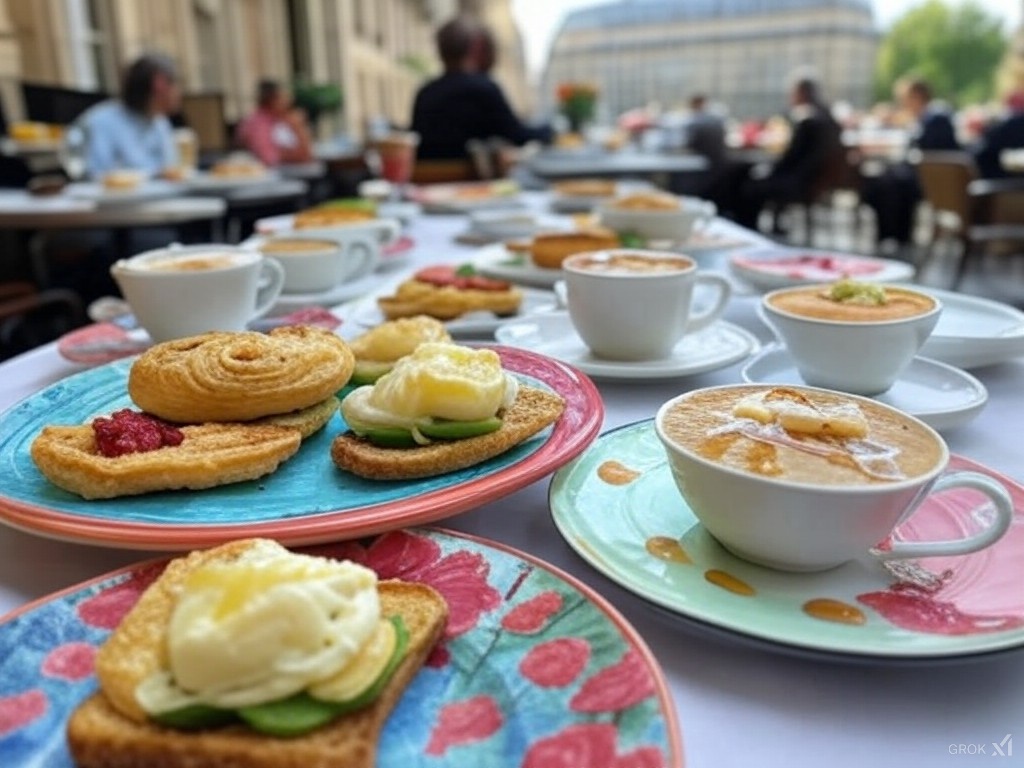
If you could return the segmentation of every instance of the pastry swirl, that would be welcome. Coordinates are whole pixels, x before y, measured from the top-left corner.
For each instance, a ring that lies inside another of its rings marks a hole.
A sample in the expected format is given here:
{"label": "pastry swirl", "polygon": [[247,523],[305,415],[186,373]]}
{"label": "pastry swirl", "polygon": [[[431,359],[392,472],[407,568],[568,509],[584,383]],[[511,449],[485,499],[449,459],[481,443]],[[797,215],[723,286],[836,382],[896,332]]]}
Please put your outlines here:
{"label": "pastry swirl", "polygon": [[128,380],[128,391],[133,401],[145,411],[168,421],[183,423],[247,421],[306,408],[327,399],[347,383],[353,370],[354,358],[346,343],[330,331],[310,326],[290,326],[275,329],[268,334],[253,332],[214,332],[158,344],[143,353],[133,365]]}

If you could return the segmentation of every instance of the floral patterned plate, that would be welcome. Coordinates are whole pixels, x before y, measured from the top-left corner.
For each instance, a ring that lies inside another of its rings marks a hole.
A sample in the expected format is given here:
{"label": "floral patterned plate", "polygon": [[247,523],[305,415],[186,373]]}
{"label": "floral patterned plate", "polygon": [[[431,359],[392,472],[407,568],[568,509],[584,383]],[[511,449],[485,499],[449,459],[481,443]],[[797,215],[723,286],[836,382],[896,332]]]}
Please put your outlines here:
{"label": "floral patterned plate", "polygon": [[37,471],[28,452],[32,441],[45,424],[75,424],[131,404],[125,387],[131,360],[120,360],[67,378],[17,404],[0,417],[0,521],[31,532],[81,542],[142,549],[188,549],[248,536],[265,536],[293,545],[335,541],[438,520],[503,497],[545,476],[578,454],[596,437],[603,419],[603,404],[594,383],[574,369],[534,353],[496,346],[505,367],[529,383],[558,392],[566,402],[565,412],[552,428],[495,458],[460,471],[414,481],[368,481],[338,470],[330,460],[330,441],[346,427],[340,416],[304,443],[297,454],[272,474],[261,479],[200,491],[180,491],[101,501],[85,501],[52,485]]}
{"label": "floral patterned plate", "polygon": [[[1024,487],[960,456],[952,459],[950,469],[971,469],[997,477],[1010,491],[1017,513],[1009,532],[994,546],[968,556],[921,559],[915,567],[887,570],[869,556],[828,571],[811,574],[784,573],[754,565],[731,555],[710,536],[678,493],[650,419],[606,433],[577,459],[556,473],[550,485],[550,504],[555,524],[570,546],[598,571],[678,619],[734,638],[785,651],[837,660],[919,663],[983,658],[1024,645],[1024,590],[1020,586],[1020,564],[1024,559]],[[990,508],[975,491],[958,489],[930,498],[894,535],[903,540],[934,540],[962,538],[983,524]]]}
{"label": "floral patterned plate", "polygon": [[[451,607],[446,636],[406,691],[383,728],[376,764],[381,768],[481,766],[493,768],[682,768],[683,758],[677,716],[660,668],[636,631],[599,595],[573,578],[529,556],[494,543],[449,532],[421,530],[387,533],[371,543],[352,542],[315,548],[314,553],[362,561],[383,576],[430,584],[443,594]],[[33,603],[0,622],[0,749],[5,765],[72,766],[63,735],[69,713],[94,690],[93,659],[97,647],[163,567],[164,562],[150,562],[104,576]]]}

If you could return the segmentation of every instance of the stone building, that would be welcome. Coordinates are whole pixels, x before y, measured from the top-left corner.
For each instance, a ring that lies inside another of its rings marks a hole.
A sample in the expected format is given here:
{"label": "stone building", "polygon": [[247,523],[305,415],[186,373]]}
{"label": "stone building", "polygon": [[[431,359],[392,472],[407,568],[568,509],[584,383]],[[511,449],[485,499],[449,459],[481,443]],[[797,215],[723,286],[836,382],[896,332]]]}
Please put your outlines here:
{"label": "stone building", "polygon": [[558,82],[580,80],[595,82],[601,89],[601,108],[606,118],[655,101],[669,108],[685,102],[694,92],[703,92],[726,105],[735,117],[748,117],[772,115],[786,106],[786,77],[797,68],[808,67],[816,71],[830,100],[843,100],[861,108],[868,104],[879,33],[875,30],[870,0],[618,0],[568,13],[553,42],[541,92],[549,108]]}
{"label": "stone building", "polygon": [[23,117],[21,81],[91,91],[116,92],[120,67],[145,50],[159,50],[174,56],[180,66],[186,93],[223,93],[226,120],[235,121],[253,107],[256,81],[267,76],[290,84],[301,78],[317,83],[340,83],[346,100],[342,115],[329,117],[322,129],[326,132],[341,129],[354,136],[361,136],[369,120],[382,117],[402,126],[408,122],[413,95],[423,79],[438,70],[432,35],[437,26],[461,10],[478,13],[495,28],[501,51],[498,77],[517,106],[523,107],[527,93],[520,41],[506,0],[209,0],[0,0],[0,97],[8,120]]}

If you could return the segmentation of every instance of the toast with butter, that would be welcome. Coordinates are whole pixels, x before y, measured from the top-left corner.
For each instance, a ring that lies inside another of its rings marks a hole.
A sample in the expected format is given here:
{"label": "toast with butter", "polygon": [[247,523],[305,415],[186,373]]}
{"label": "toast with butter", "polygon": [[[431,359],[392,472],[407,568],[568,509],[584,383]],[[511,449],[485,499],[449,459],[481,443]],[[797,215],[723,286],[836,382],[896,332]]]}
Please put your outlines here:
{"label": "toast with butter", "polygon": [[334,462],[339,468],[368,479],[379,480],[413,479],[438,475],[469,467],[499,455],[537,434],[557,420],[564,410],[564,401],[558,394],[526,386],[520,386],[514,403],[501,414],[501,426],[496,431],[477,436],[454,440],[440,440],[424,446],[393,448],[380,447],[350,432],[337,436],[332,443],[331,455]]}
{"label": "toast with butter", "polygon": [[408,648],[381,692],[370,704],[299,736],[284,738],[261,733],[239,723],[200,730],[183,731],[158,724],[138,704],[135,693],[141,682],[167,666],[166,633],[178,600],[190,577],[203,567],[241,561],[259,556],[272,542],[244,539],[174,560],[142,596],[96,655],[96,672],[101,689],[80,705],[69,720],[66,733],[71,754],[78,768],[176,768],[245,766],[249,768],[373,768],[380,732],[387,717],[443,633],[449,607],[438,593],[425,585],[394,581],[377,582],[381,617],[400,617],[408,633]]}

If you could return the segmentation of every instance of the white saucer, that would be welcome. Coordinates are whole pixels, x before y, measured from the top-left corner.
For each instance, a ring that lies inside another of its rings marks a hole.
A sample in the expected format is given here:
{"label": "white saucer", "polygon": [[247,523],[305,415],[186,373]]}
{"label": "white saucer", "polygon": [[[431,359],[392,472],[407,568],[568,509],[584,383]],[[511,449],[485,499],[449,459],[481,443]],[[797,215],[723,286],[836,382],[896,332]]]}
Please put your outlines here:
{"label": "white saucer", "polygon": [[[911,279],[915,273],[915,268],[907,262],[835,252],[814,248],[798,248],[778,246],[747,251],[730,259],[730,268],[735,275],[759,289],[767,290],[811,283],[829,283],[848,275],[854,279],[875,282],[891,282]],[[827,269],[813,264],[778,266],[774,262],[791,260],[803,256],[824,257],[836,260],[836,267]],[[849,269],[863,269],[863,273],[857,272],[847,275],[843,268],[844,264]]]}
{"label": "white saucer", "polygon": [[314,306],[331,307],[370,293],[379,287],[382,278],[374,273],[349,283],[343,283],[326,291],[307,293],[281,293],[271,311],[272,315],[287,312]]}
{"label": "white saucer", "polygon": [[550,289],[559,280],[563,279],[565,273],[560,269],[541,268],[534,265],[527,255],[512,254],[501,242],[480,248],[471,259],[471,263],[480,274],[490,278],[504,280],[518,284]]}
{"label": "white saucer", "polygon": [[977,368],[1002,362],[1024,355],[1024,312],[1002,302],[916,285],[908,285],[909,288],[935,296],[943,303],[943,309],[935,329],[921,349],[922,356],[962,368]]}
{"label": "white saucer", "polygon": [[494,334],[499,343],[523,348],[544,354],[567,363],[596,378],[632,380],[648,380],[689,376],[714,370],[736,363],[760,348],[760,343],[752,334],[728,322],[719,320],[707,328],[688,335],[675,347],[671,357],[661,360],[633,362],[608,361],[594,356],[578,335],[566,311],[553,311],[503,323]]}
{"label": "white saucer", "polygon": [[271,169],[266,169],[264,173],[251,175],[221,176],[206,172],[200,172],[185,180],[184,184],[193,192],[218,193],[228,192],[238,189],[247,189],[278,182],[280,178],[279,174]]}
{"label": "white saucer", "polygon": [[100,182],[77,182],[66,185],[65,194],[76,199],[89,200],[100,206],[131,205],[173,197],[181,195],[184,189],[181,183],[158,179],[147,179],[130,189],[108,189]]}
{"label": "white saucer", "polygon": [[[892,406],[918,418],[936,429],[949,429],[966,424],[978,414],[987,402],[988,394],[983,384],[971,375],[950,365],[923,357],[915,357],[910,366],[890,390],[874,397],[878,401]],[[803,382],[789,353],[785,348],[776,345],[767,348],[744,366],[741,372],[744,381],[753,383],[799,384]]]}
{"label": "white saucer", "polygon": [[[444,323],[452,337],[491,335],[497,330],[499,326],[515,317],[521,317],[554,310],[556,306],[556,298],[552,292],[526,288],[523,292],[523,301],[519,312],[516,316],[506,317],[499,317],[492,313],[483,311],[470,313]],[[372,297],[368,297],[351,311],[349,316],[352,322],[366,328],[373,327],[383,323],[385,319],[376,302],[377,293]]]}

